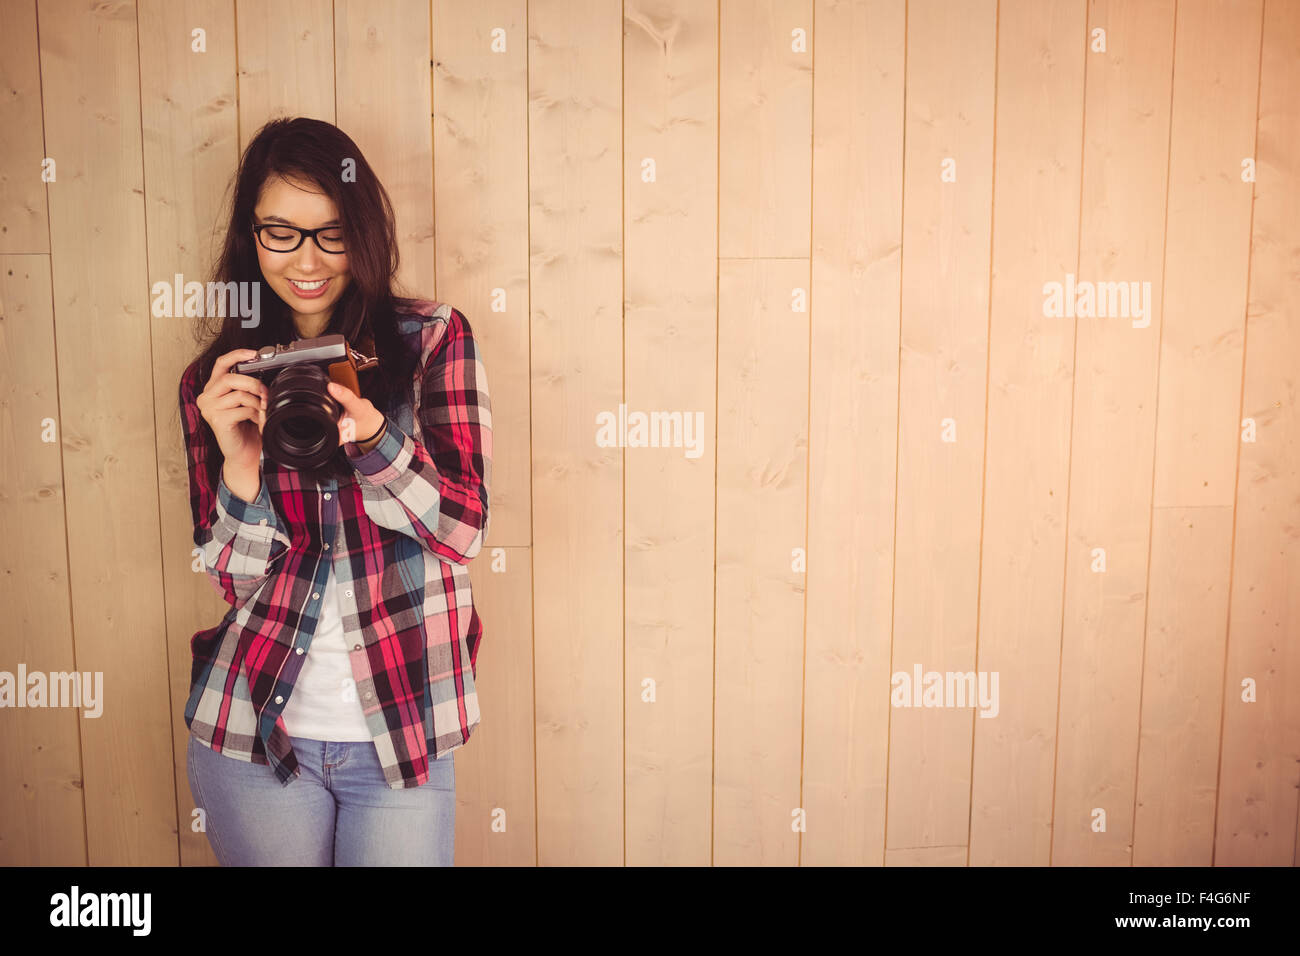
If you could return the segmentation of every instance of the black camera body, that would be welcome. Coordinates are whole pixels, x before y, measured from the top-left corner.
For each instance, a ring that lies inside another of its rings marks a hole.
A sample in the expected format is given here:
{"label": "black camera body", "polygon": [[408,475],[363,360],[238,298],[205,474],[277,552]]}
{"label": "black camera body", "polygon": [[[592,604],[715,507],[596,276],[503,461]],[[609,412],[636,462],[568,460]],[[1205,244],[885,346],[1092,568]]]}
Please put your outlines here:
{"label": "black camera body", "polygon": [[266,457],[286,468],[314,471],[329,461],[339,447],[338,422],[344,408],[328,393],[327,384],[332,380],[360,394],[358,372],[377,367],[378,360],[355,351],[340,333],[300,340],[285,345],[267,345],[259,349],[255,359],[233,365],[233,371],[254,376],[268,385],[269,396],[262,434],[263,449]]}

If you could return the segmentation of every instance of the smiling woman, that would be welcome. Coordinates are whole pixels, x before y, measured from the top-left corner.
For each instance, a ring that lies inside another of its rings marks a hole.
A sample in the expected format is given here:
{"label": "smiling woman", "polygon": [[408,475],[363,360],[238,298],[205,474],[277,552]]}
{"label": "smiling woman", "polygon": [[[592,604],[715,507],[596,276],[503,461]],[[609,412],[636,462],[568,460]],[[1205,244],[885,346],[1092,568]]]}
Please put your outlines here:
{"label": "smiling woman", "polygon": [[[241,288],[262,284],[261,309],[255,321],[240,325],[211,316],[198,332],[206,345],[198,359],[201,380],[206,381],[218,357],[236,349],[253,349],[336,333],[365,354],[379,357],[379,365],[361,380],[361,396],[381,412],[390,412],[407,397],[418,358],[397,330],[392,317],[409,301],[396,295],[399,258],[394,213],[387,193],[353,139],[334,125],[313,119],[294,118],[269,121],[250,142],[240,163],[222,249],[212,279]],[[341,449],[319,473],[345,480],[353,471]],[[219,451],[214,435],[204,434],[209,478],[216,487]],[[370,435],[356,421],[356,434]]]}
{"label": "smiling woman", "polygon": [[[194,540],[211,579],[231,607],[221,623],[193,635],[191,687],[185,710],[190,788],[207,814],[207,836],[219,860],[226,865],[450,865],[454,859],[454,752],[479,723],[474,667],[483,627],[473,604],[467,566],[487,535],[491,453],[491,408],[485,372],[469,322],[450,305],[395,294],[396,230],[389,198],[352,139],[331,124],[309,119],[275,120],[258,132],[241,161],[216,280],[269,285],[265,309],[249,328],[235,314],[223,319],[181,378],[179,397],[187,451]],[[315,413],[338,417],[338,446],[327,467],[306,472],[279,464],[262,450],[267,408],[289,394]],[[354,371],[360,393],[319,373],[308,356],[277,369],[272,387],[237,364],[300,340],[333,335],[373,359]],[[355,164],[355,179],[344,183],[339,171]]]}
{"label": "smiling woman", "polygon": [[309,339],[323,333],[334,307],[347,288],[349,277],[349,263],[338,211],[332,199],[312,184],[301,179],[277,176],[265,183],[254,211],[254,233],[258,240],[258,262],[263,275],[279,297],[293,309],[293,320],[300,336]]}

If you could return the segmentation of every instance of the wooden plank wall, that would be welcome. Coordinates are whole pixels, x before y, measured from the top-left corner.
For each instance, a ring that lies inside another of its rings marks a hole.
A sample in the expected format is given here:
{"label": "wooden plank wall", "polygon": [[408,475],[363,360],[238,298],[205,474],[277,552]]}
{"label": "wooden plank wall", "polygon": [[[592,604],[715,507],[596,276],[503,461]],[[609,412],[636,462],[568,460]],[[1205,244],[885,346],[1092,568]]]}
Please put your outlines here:
{"label": "wooden plank wall", "polygon": [[1119,866],[1130,862],[1144,636],[1159,347],[1157,332],[1161,326],[1175,3],[1089,6],[1089,48],[1105,39],[1109,57],[1089,52],[1085,61],[1084,134],[1077,276],[1093,276],[1097,282],[1150,281],[1152,318],[1147,329],[1135,329],[1131,321],[1091,318],[1076,322],[1073,369],[1088,370],[1088,381],[1074,375],[1065,573],[1055,725],[1055,774],[1049,820],[1075,820],[1082,825],[1053,828],[1048,859]]}
{"label": "wooden plank wall", "polygon": [[[190,636],[223,614],[223,603],[195,570],[175,385],[197,346],[188,322],[151,316],[151,283],[206,275],[242,149],[269,117],[301,114],[339,123],[378,171],[397,207],[404,289],[455,304],[482,342],[494,407],[493,528],[471,574],[486,633],[478,666],[483,722],[458,755],[457,864],[1295,865],[1300,807],[1300,427],[1293,364],[1300,351],[1300,3],[1260,0],[383,0],[0,0],[0,541],[0,769],[0,864],[212,865],[184,768]],[[102,715],[61,707],[12,707],[17,670],[103,674]],[[910,706],[912,670],[997,675],[997,708]],[[1058,314],[1047,307],[1049,286],[1137,289],[1127,312]],[[600,440],[599,417],[657,413],[683,428],[651,448]]]}

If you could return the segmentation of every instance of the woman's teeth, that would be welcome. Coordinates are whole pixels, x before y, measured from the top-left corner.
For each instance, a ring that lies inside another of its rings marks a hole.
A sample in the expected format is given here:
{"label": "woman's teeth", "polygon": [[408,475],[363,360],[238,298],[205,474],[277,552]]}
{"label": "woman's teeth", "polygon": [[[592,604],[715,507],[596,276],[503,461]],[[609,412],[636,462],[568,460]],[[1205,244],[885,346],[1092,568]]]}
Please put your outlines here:
{"label": "woman's teeth", "polygon": [[312,291],[318,289],[324,285],[327,280],[324,279],[311,282],[305,282],[289,279],[294,286],[305,291]]}

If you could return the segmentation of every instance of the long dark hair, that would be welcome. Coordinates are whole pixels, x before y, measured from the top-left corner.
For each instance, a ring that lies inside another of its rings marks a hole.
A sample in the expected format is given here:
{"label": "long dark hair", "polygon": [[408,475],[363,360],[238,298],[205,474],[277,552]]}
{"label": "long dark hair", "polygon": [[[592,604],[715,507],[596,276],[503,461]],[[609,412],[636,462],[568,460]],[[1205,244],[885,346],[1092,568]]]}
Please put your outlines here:
{"label": "long dark hair", "polygon": [[[230,214],[221,250],[211,271],[211,282],[260,283],[260,324],[246,329],[240,315],[209,316],[197,326],[199,390],[208,381],[216,358],[230,350],[291,342],[298,335],[289,306],[263,281],[252,229],[255,207],[264,184],[275,176],[313,183],[338,207],[351,279],[333,309],[325,334],[342,333],[355,348],[365,341],[379,358],[379,367],[360,373],[361,394],[386,414],[409,392],[418,354],[403,343],[396,326],[397,309],[406,301],[395,278],[399,263],[394,212],[388,195],[354,141],[334,124],[300,117],[274,119],[263,126],[244,150],[236,176]],[[215,488],[223,457],[211,428],[203,428],[210,486]],[[329,463],[315,475],[350,478],[352,470],[341,447]],[[343,172],[350,168],[356,179],[343,180]]]}

